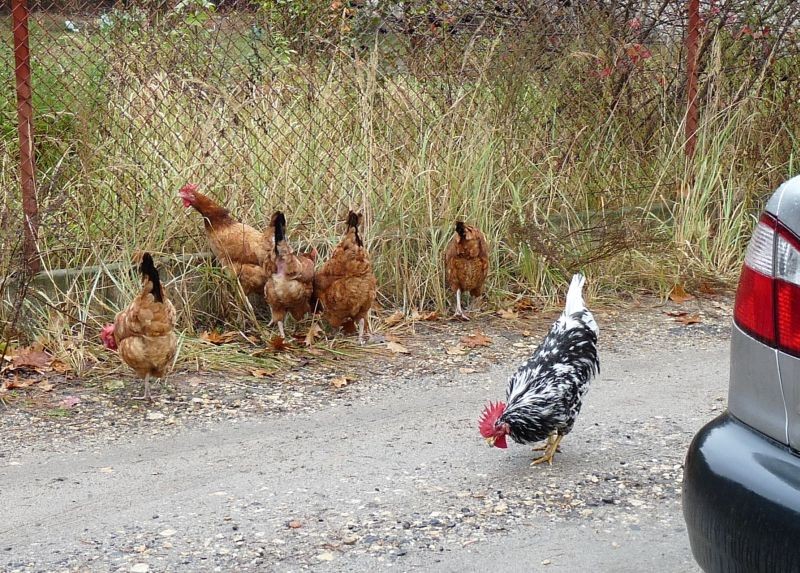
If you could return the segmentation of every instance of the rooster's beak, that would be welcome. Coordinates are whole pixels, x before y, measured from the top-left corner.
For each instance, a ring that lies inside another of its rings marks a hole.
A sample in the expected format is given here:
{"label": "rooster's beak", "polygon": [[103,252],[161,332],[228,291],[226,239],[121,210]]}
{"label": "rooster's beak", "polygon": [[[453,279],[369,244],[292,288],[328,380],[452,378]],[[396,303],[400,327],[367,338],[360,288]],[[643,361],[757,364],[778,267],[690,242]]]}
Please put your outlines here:
{"label": "rooster's beak", "polygon": [[494,444],[496,439],[494,436],[490,436],[492,437],[485,438],[485,440],[489,446],[494,446]]}

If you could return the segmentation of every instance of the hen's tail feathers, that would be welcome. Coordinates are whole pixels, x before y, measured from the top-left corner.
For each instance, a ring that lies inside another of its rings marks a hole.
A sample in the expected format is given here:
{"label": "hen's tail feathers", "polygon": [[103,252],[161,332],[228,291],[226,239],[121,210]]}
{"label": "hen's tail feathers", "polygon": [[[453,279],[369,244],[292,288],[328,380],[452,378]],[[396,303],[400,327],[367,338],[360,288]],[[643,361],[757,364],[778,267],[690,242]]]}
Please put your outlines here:
{"label": "hen's tail feathers", "polygon": [[150,253],[144,253],[142,257],[142,261],[139,269],[143,276],[147,278],[153,285],[152,292],[155,302],[163,302],[163,294],[159,274],[154,264],[154,262]]}
{"label": "hen's tail feathers", "polygon": [[276,211],[272,218],[272,223],[275,229],[275,234],[274,249],[276,254],[278,254],[278,247],[281,242],[285,240],[286,219],[283,213],[279,211]]}
{"label": "hen's tail feathers", "polygon": [[359,218],[358,214],[351,210],[348,215],[346,223],[348,229],[353,228],[355,233],[355,239],[358,246],[364,246],[358,232]]}
{"label": "hen's tail feathers", "polygon": [[565,315],[570,316],[585,309],[585,305],[582,293],[582,289],[585,282],[585,277],[581,274],[577,273],[572,278],[567,294],[565,308]]}
{"label": "hen's tail feathers", "polygon": [[455,229],[461,240],[465,240],[465,225],[463,221],[457,221],[455,225]]}

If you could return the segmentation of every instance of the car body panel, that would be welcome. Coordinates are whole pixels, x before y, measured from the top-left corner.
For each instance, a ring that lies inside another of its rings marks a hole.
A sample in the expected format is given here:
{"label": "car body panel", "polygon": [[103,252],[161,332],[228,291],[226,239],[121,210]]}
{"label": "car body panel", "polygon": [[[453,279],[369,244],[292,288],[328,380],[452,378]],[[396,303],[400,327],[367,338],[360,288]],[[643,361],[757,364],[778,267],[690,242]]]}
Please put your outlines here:
{"label": "car body panel", "polygon": [[[777,353],[780,379],[785,400],[785,406],[787,417],[787,443],[796,450],[800,450],[800,358],[778,351]],[[769,211],[774,214],[782,224],[800,238],[800,177],[794,177],[783,184],[773,195],[768,204]]]}
{"label": "car body panel", "polygon": [[732,328],[728,408],[734,416],[770,437],[783,443],[787,443],[787,422],[785,402],[778,369],[777,350],[751,337],[734,324]]}
{"label": "car body panel", "polygon": [[800,458],[787,447],[762,435],[726,412],[702,428],[695,437],[689,449],[684,470],[682,505],[693,555],[706,573],[779,573],[800,571],[800,550],[797,543],[800,535]]}

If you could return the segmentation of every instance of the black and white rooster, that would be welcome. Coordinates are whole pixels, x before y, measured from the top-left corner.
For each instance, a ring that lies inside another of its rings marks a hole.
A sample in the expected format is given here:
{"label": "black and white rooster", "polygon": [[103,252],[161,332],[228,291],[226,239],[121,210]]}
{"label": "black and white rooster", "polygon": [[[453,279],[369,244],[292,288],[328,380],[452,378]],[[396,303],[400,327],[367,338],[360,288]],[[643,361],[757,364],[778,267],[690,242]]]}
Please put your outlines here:
{"label": "black and white rooster", "polygon": [[565,308],[533,355],[509,379],[506,392],[506,403],[489,404],[482,413],[479,424],[480,432],[489,444],[501,448],[507,448],[506,435],[521,444],[537,442],[547,439],[547,445],[536,449],[544,450],[544,454],[533,461],[533,465],[545,462],[550,464],[562,438],[570,432],[580,411],[583,399],[595,374],[599,372],[599,362],[596,344],[599,330],[591,312],[585,306],[581,291],[586,278],[580,274],[574,274],[567,295]]}

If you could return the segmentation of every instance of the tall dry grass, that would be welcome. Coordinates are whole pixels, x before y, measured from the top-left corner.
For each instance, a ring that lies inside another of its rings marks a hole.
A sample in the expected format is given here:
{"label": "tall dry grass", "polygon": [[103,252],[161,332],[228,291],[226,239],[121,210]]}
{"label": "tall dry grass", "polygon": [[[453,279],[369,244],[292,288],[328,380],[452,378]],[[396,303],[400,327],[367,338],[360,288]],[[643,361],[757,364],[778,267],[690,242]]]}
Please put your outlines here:
{"label": "tall dry grass", "polygon": [[[442,255],[457,217],[483,228],[491,245],[490,299],[495,302],[520,294],[551,300],[562,291],[568,274],[579,269],[588,274],[593,295],[638,290],[665,293],[677,282],[712,280],[728,285],[735,278],[753,218],[774,186],[796,171],[798,112],[787,85],[775,79],[798,71],[798,59],[786,56],[758,78],[738,64],[760,53],[760,46],[736,45],[737,38],[720,33],[706,62],[697,154],[692,162],[684,157],[679,44],[653,43],[650,58],[635,62],[624,59],[626,43],[614,44],[606,27],[573,37],[551,54],[534,31],[448,39],[421,51],[376,36],[363,48],[339,47],[323,55],[297,53],[268,34],[260,39],[248,17],[234,14],[219,19],[214,27],[145,24],[102,32],[87,24],[81,34],[69,34],[43,18],[33,32],[41,60],[36,77],[42,257],[46,270],[97,266],[93,272],[51,285],[28,299],[21,336],[39,339],[73,358],[77,370],[92,362],[81,349],[138,287],[127,265],[135,251],[148,250],[161,255],[180,306],[180,327],[189,340],[205,327],[263,329],[258,313],[213,262],[183,257],[206,250],[199,215],[182,209],[175,191],[192,180],[250,224],[263,227],[274,209],[286,211],[293,243],[316,246],[323,259],[339,238],[342,217],[350,207],[365,211],[364,237],[374,260],[382,305],[444,310],[451,301],[443,282]],[[7,205],[17,205],[13,130],[5,126],[0,178]],[[612,74],[605,78],[601,62],[618,62]],[[5,258],[2,276],[14,271],[12,258]],[[4,228],[6,242],[20,231],[11,225]],[[7,290],[4,317],[13,310]],[[10,99],[0,103],[9,112]]]}

